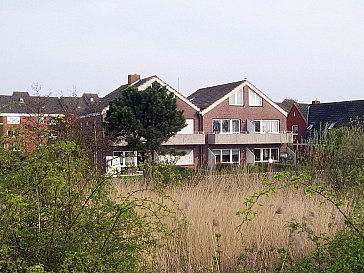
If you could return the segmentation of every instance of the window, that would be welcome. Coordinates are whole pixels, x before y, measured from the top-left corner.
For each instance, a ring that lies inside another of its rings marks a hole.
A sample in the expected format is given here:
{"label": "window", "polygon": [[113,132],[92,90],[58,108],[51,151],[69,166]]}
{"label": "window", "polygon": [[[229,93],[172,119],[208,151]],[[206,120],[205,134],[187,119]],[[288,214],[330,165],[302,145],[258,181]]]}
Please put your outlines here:
{"label": "window", "polygon": [[136,152],[128,151],[114,151],[113,154],[113,156],[121,158],[120,159],[120,166],[123,167],[132,166],[136,166],[137,164],[137,157]]}
{"label": "window", "polygon": [[51,125],[55,126],[56,124],[57,126],[57,119],[55,118],[51,118],[51,116],[48,120],[48,124]]}
{"label": "window", "polygon": [[236,119],[225,119],[217,120],[217,119],[212,121],[212,129],[213,133],[227,133],[225,134],[232,133],[240,133],[240,120]]}
{"label": "window", "polygon": [[45,120],[45,117],[41,116],[43,117],[40,117],[38,118],[39,124],[44,124]]}
{"label": "window", "polygon": [[250,89],[249,90],[249,106],[262,106],[262,97],[261,97],[256,93]]}
{"label": "window", "polygon": [[298,125],[292,125],[292,130],[293,134],[297,135],[299,131],[299,129]]}
{"label": "window", "polygon": [[20,116],[7,116],[7,124],[20,124]]}
{"label": "window", "polygon": [[332,122],[329,126],[328,128],[329,130],[334,128],[334,127],[336,123],[337,122]]}
{"label": "window", "polygon": [[279,148],[256,148],[258,149],[254,149],[255,161],[256,162],[269,162],[271,159],[273,163],[279,161]]}
{"label": "window", "polygon": [[59,137],[58,136],[58,131],[52,130],[49,132],[49,136],[55,138]]}
{"label": "window", "polygon": [[20,145],[17,143],[13,143],[11,144],[10,144],[8,148],[10,149],[8,150],[15,151],[20,151]]}
{"label": "window", "polygon": [[216,161],[216,163],[228,163],[232,164],[232,163],[236,164],[240,164],[240,150],[238,149],[214,149],[212,152],[214,153]]}
{"label": "window", "polygon": [[244,90],[240,89],[229,97],[229,105],[243,105],[243,91]]}
{"label": "window", "polygon": [[258,133],[279,133],[279,120],[255,120],[255,132]]}
{"label": "window", "polygon": [[13,137],[14,135],[14,131],[10,130],[8,130],[7,133],[8,137]]}

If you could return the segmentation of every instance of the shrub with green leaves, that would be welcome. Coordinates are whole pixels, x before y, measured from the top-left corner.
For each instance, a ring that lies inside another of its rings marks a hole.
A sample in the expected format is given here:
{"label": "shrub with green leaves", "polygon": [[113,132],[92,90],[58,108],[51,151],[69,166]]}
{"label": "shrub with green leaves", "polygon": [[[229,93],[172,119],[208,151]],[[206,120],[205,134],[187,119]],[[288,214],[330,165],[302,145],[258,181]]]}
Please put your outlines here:
{"label": "shrub with green leaves", "polygon": [[141,205],[138,200],[122,196],[117,203],[111,199],[107,188],[109,180],[105,177],[95,173],[89,166],[85,157],[76,144],[69,142],[60,142],[44,147],[37,151],[22,155],[3,150],[0,156],[0,272],[146,272],[150,264],[145,261],[145,257],[150,257],[157,244],[158,240],[166,234],[163,224],[157,221],[149,221],[148,217],[137,211]]}

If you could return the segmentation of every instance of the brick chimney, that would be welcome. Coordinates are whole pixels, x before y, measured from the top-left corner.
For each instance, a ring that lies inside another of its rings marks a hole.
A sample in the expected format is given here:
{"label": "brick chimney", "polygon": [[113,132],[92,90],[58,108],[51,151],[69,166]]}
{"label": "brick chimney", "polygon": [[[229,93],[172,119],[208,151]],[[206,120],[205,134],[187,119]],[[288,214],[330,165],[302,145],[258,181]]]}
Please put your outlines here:
{"label": "brick chimney", "polygon": [[139,79],[140,81],[140,75],[136,74],[129,74],[128,77],[128,85],[130,85],[138,81]]}
{"label": "brick chimney", "polygon": [[316,99],[317,100],[313,100],[312,103],[313,105],[318,104],[320,104],[320,101]]}

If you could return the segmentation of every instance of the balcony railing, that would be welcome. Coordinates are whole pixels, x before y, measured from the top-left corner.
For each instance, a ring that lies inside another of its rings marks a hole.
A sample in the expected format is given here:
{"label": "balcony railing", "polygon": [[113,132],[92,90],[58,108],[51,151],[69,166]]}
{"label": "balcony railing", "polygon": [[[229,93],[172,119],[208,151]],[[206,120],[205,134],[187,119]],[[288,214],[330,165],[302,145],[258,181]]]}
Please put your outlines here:
{"label": "balcony railing", "polygon": [[[189,134],[177,134],[169,139],[168,141],[162,144],[163,145],[167,146],[178,145],[201,145],[205,144],[205,134],[201,132],[197,132],[199,133]],[[113,146],[127,146],[127,142],[124,140],[120,139],[117,141],[113,142]]]}
{"label": "balcony railing", "polygon": [[177,134],[169,139],[167,142],[163,143],[163,145],[201,145],[205,144],[205,134],[198,132],[200,133],[188,134]]}
{"label": "balcony railing", "polygon": [[225,133],[218,134],[210,133],[208,135],[208,144],[247,144],[245,145],[252,144],[272,144],[293,143],[293,132],[265,133],[250,133],[244,132],[242,133],[223,134]]}

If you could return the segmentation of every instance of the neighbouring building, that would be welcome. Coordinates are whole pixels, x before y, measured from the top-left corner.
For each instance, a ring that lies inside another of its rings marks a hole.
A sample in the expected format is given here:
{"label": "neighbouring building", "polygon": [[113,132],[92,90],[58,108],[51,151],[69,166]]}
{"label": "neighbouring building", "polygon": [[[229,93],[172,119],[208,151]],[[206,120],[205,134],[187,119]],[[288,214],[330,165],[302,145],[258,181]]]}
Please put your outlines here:
{"label": "neighbouring building", "polygon": [[289,111],[287,119],[287,130],[294,132],[293,133],[293,139],[294,143],[297,143],[301,141],[302,136],[304,133],[307,127],[307,116],[308,112],[309,104],[299,103],[294,103]]}
{"label": "neighbouring building", "polygon": [[306,140],[313,135],[314,131],[319,133],[323,130],[326,129],[330,130],[336,128],[344,126],[354,126],[358,122],[364,122],[364,100],[354,100],[352,101],[343,101],[337,102],[321,103],[318,101],[313,101],[307,108],[306,129],[302,136],[303,139]]}
{"label": "neighbouring building", "polygon": [[67,126],[72,125],[77,127],[77,131],[81,131],[82,127],[79,121],[79,117],[86,112],[89,113],[96,108],[99,102],[99,97],[95,94],[86,93],[81,97],[63,97],[41,96],[38,95],[32,96],[27,92],[14,91],[12,95],[0,95],[0,135],[3,140],[2,142],[3,148],[15,151],[28,151],[33,150],[36,146],[43,145],[52,140],[56,139],[63,128],[60,127],[60,122],[68,118]]}

